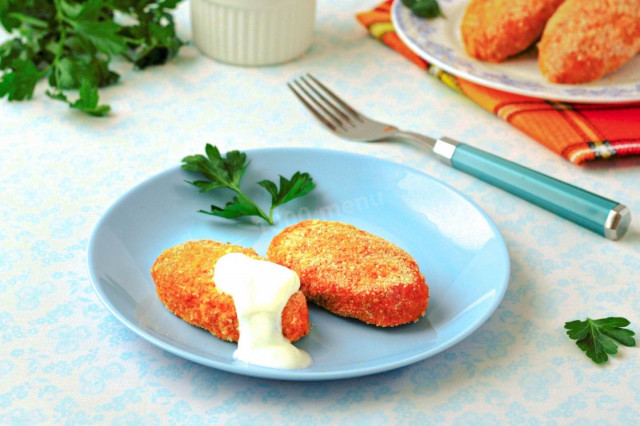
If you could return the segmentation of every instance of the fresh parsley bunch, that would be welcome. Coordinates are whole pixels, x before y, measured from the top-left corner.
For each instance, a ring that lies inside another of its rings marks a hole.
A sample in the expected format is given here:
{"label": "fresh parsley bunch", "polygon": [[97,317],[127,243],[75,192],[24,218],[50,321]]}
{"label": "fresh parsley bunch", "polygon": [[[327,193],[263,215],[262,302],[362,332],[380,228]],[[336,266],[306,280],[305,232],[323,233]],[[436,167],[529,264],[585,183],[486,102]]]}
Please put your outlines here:
{"label": "fresh parsley bunch", "polygon": [[[0,98],[7,96],[9,101],[30,99],[33,95],[36,84],[41,78],[47,78],[50,88],[46,93],[49,97],[67,103],[70,107],[94,116],[104,116],[109,112],[110,106],[99,104],[98,88],[118,82],[119,75],[109,67],[111,61],[118,56],[131,62],[139,69],[164,63],[176,55],[183,42],[176,35],[172,12],[181,0],[0,0],[0,23],[13,37],[0,45]],[[77,89],[79,97],[74,101],[69,100],[66,91]]]}
{"label": "fresh parsley bunch", "polygon": [[182,159],[182,168],[188,171],[199,172],[207,180],[186,181],[198,188],[200,192],[206,192],[221,188],[227,188],[235,192],[236,196],[223,207],[212,205],[210,211],[200,210],[199,212],[230,219],[234,219],[242,216],[258,216],[271,225],[274,225],[273,216],[274,209],[296,198],[306,195],[315,188],[315,184],[308,173],[295,172],[290,179],[280,176],[279,187],[273,182],[268,180],[263,180],[256,183],[265,189],[271,196],[271,205],[268,215],[249,197],[240,189],[240,183],[249,165],[246,154],[237,150],[228,152],[223,158],[217,147],[207,144],[205,150],[205,155],[191,155]]}

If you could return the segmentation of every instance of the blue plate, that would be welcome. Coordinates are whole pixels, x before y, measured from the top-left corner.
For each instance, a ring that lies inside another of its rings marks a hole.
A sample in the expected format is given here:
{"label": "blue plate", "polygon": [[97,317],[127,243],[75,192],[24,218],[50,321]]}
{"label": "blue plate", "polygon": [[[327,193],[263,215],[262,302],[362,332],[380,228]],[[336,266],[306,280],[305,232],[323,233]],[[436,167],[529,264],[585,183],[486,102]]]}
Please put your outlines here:
{"label": "blue plate", "polygon": [[[143,338],[167,351],[198,363],[231,372],[256,377],[291,380],[317,380],[356,377],[398,368],[427,358],[444,350],[468,336],[489,318],[500,302],[507,287],[509,275],[509,256],[504,241],[492,221],[471,201],[447,185],[418,171],[392,162],[361,155],[328,150],[279,148],[246,151],[251,164],[243,180],[244,188],[261,205],[269,205],[268,193],[254,183],[263,179],[277,180],[279,173],[289,178],[296,170],[309,172],[318,186],[311,193],[277,209],[273,227],[249,220],[228,220],[197,213],[199,209],[208,210],[210,204],[223,204],[232,195],[224,190],[203,195],[183,181],[197,177],[176,167],[157,175],[136,186],[110,207],[99,221],[90,239],[88,250],[89,272],[96,291],[107,308],[128,327]],[[378,328],[330,314],[314,306],[310,307],[311,333],[295,344],[312,355],[313,365],[303,370],[281,370],[248,365],[232,358],[237,344],[225,342],[171,314],[158,299],[149,271],[155,259],[164,249],[189,240],[210,239],[252,247],[264,255],[272,238],[286,226],[308,218],[344,221],[392,241],[407,251],[417,260],[430,288],[430,301],[426,316],[416,323],[394,328]]]}

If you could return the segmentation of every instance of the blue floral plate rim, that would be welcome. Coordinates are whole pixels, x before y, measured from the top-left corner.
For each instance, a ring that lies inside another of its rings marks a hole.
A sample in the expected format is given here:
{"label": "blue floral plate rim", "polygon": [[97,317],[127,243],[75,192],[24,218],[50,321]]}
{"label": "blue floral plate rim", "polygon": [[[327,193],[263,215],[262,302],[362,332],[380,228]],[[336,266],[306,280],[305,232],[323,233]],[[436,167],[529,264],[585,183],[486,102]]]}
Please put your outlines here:
{"label": "blue floral plate rim", "polygon": [[516,94],[556,101],[582,103],[607,103],[611,104],[635,102],[640,101],[640,54],[636,56],[618,70],[590,83],[573,85],[555,84],[547,81],[538,68],[535,48],[502,63],[496,64],[475,60],[466,54],[459,30],[463,15],[469,0],[438,0],[445,17],[425,19],[416,16],[400,1],[395,1],[392,6],[391,15],[394,27],[401,40],[418,56],[439,68],[454,75],[484,86]]}

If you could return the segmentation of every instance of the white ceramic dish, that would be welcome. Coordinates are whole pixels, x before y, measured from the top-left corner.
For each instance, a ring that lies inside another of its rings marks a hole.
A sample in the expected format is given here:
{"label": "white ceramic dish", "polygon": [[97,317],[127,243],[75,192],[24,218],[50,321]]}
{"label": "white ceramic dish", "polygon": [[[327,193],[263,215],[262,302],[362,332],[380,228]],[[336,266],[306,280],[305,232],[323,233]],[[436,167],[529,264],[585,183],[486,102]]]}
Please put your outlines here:
{"label": "white ceramic dish", "polygon": [[236,65],[253,66],[271,65],[291,60],[303,54],[309,47],[313,38],[316,0],[191,0],[191,23],[194,43],[199,50],[211,58]]}
{"label": "white ceramic dish", "polygon": [[[260,204],[268,202],[268,193],[253,183],[263,179],[277,179],[278,173],[289,177],[296,171],[308,171],[318,186],[312,193],[276,209],[276,225],[272,227],[241,220],[228,220],[197,213],[199,209],[208,209],[210,204],[223,204],[230,194],[199,194],[196,189],[184,182],[198,177],[176,167],[153,177],[133,188],[105,212],[91,236],[88,251],[89,272],[95,289],[105,306],[131,330],[158,347],[187,359],[222,370],[250,376],[289,380],[323,380],[362,376],[401,367],[435,355],[465,338],[484,323],[498,306],[506,290],[509,277],[509,256],[501,235],[486,214],[467,198],[445,184],[414,169],[372,157],[327,150],[282,148],[246,151],[251,165],[243,179],[244,187]],[[430,301],[426,316],[416,323],[393,328],[378,328],[337,316],[310,305],[311,332],[294,344],[312,355],[313,365],[302,370],[280,370],[245,364],[232,358],[236,344],[223,341],[171,314],[158,299],[149,270],[162,250],[185,241],[206,238],[252,247],[264,255],[272,238],[286,226],[307,218],[317,218],[347,222],[394,242],[413,255],[427,279],[430,289]]]}
{"label": "white ceramic dish", "polygon": [[535,51],[526,52],[503,63],[499,64],[477,61],[466,54],[460,33],[460,23],[469,0],[441,0],[439,4],[446,18],[425,19],[417,17],[399,1],[394,2],[392,9],[392,21],[399,36],[408,47],[425,60],[454,75],[485,86],[516,94],[559,101],[586,103],[620,103],[640,101],[640,54],[623,67],[599,80],[585,84],[575,85],[561,85],[548,82],[539,70]]}

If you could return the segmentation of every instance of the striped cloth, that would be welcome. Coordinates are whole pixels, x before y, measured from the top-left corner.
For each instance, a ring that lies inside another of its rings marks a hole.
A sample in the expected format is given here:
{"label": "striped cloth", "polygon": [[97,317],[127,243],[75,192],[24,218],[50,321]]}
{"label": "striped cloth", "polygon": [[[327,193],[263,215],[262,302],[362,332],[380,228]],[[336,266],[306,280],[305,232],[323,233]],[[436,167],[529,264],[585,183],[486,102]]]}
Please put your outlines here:
{"label": "striped cloth", "polygon": [[400,40],[392,25],[390,11],[393,0],[386,0],[374,9],[357,14],[357,19],[369,32],[372,36],[381,41],[436,77],[449,86],[465,95],[484,108],[510,123],[550,149],[575,164],[580,164],[586,161],[636,155],[640,155],[640,102],[628,104],[583,104],[556,102],[508,93],[479,85],[451,75],[428,63],[416,55]]}

